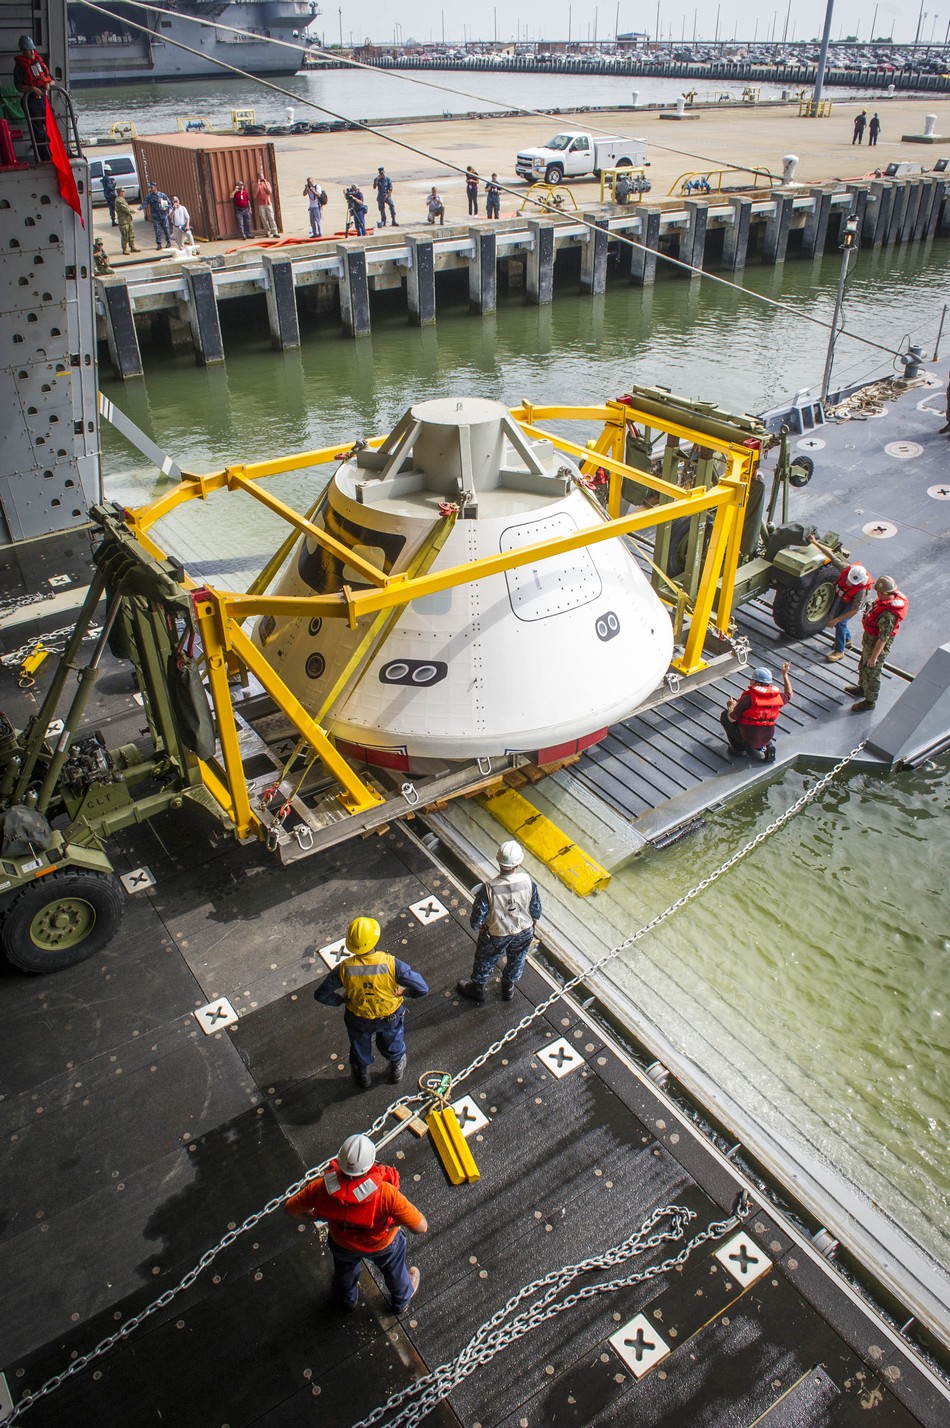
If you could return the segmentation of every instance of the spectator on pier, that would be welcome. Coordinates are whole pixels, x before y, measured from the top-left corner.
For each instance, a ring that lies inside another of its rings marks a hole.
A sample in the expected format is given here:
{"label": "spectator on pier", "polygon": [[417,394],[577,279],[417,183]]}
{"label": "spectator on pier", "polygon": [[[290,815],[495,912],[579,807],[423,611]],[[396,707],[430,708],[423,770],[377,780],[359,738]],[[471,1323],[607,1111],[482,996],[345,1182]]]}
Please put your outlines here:
{"label": "spectator on pier", "polygon": [[730,753],[735,756],[747,756],[754,752],[765,762],[775,762],[774,731],[782,707],[792,699],[789,660],[782,664],[783,686],[781,690],[773,683],[771,671],[763,666],[755,669],[752,682],[738,699],[730,698],[720,717],[728,741]]}
{"label": "spectator on pier", "polygon": [[856,144],[861,145],[863,141],[863,137],[867,123],[867,110],[862,110],[859,115],[855,117],[853,132],[852,145]]}
{"label": "spectator on pier", "polygon": [[292,1217],[326,1223],[333,1264],[333,1294],[344,1313],[354,1310],[358,1303],[360,1270],[364,1259],[370,1260],[382,1272],[394,1314],[401,1315],[417,1290],[420,1279],[419,1268],[406,1266],[407,1248],[405,1229],[418,1236],[428,1231],[426,1216],[401,1193],[399,1172],[394,1167],[376,1162],[376,1145],[367,1135],[355,1134],[346,1138],[324,1176],[313,1179],[285,1203],[285,1212]]}
{"label": "spectator on pier", "polygon": [[94,272],[95,276],[106,276],[113,275],[114,271],[109,261],[102,238],[100,237],[94,240],[93,251]]}
{"label": "spectator on pier", "polygon": [[876,146],[881,127],[880,120],[876,111],[870,119],[868,127],[868,142],[869,146]]}
{"label": "spectator on pier", "polygon": [[493,172],[490,181],[485,184],[486,204],[486,214],[489,219],[500,219],[500,197],[501,187],[498,181],[497,174]]}
{"label": "spectator on pier", "polygon": [[280,235],[277,227],[273,202],[273,190],[262,169],[258,175],[255,183],[254,196],[257,207],[259,220],[268,238],[276,238]]}
{"label": "spectator on pier", "polygon": [[308,177],[302,195],[307,198],[311,232],[311,236],[315,238],[322,237],[322,210],[328,200],[328,196],[318,183]]}
{"label": "spectator on pier", "polygon": [[465,181],[469,216],[478,216],[478,209],[479,178],[473,166],[469,165],[466,170]]}
{"label": "spectator on pier", "polygon": [[810,541],[829,561],[839,573],[835,588],[835,602],[826,628],[834,630],[834,649],[825,657],[828,662],[838,662],[852,643],[848,622],[863,609],[867,592],[872,589],[874,582],[863,565],[848,563],[831,549],[812,535]]}
{"label": "spectator on pier", "polygon": [[345,229],[345,236],[349,236],[351,220],[354,225],[356,236],[366,236],[366,222],[367,206],[362,192],[353,180],[350,185],[345,191],[344,195],[347,205],[347,213]]}
{"label": "spectator on pier", "polygon": [[134,214],[125,196],[125,187],[118,187],[116,199],[116,210],[123,255],[140,251],[134,243]]}
{"label": "spectator on pier", "polygon": [[252,235],[250,200],[250,195],[243,178],[235,186],[232,192],[232,201],[240,237],[246,240],[251,239]]}
{"label": "spectator on pier", "polygon": [[888,576],[881,576],[874,584],[876,599],[863,616],[863,638],[856,685],[846,686],[846,693],[862,697],[851,706],[853,712],[865,712],[874,708],[878,698],[884,663],[908,609],[908,600],[897,588],[895,580]]}
{"label": "spectator on pier", "polygon": [[150,182],[149,191],[140,208],[151,219],[158,250],[171,247],[170,219],[171,201],[165,193],[159,190],[156,182]]}
{"label": "spectator on pier", "polygon": [[117,226],[116,209],[117,185],[110,166],[106,164],[104,168],[102,180],[102,191],[108,207],[112,226]]}
{"label": "spectator on pier", "polygon": [[379,215],[379,227],[385,227],[387,222],[386,217],[386,209],[388,208],[390,214],[392,226],[398,226],[392,197],[393,191],[393,182],[385,173],[384,167],[380,166],[377,175],[373,181],[373,188],[376,192]]}
{"label": "spectator on pier", "polygon": [[946,398],[946,423],[940,430],[940,434],[950,433],[950,373],[948,373],[948,382]]}
{"label": "spectator on pier", "polygon": [[427,196],[427,211],[428,215],[427,222],[433,225],[438,217],[440,225],[444,225],[444,215],[445,211],[443,202],[434,184]]}

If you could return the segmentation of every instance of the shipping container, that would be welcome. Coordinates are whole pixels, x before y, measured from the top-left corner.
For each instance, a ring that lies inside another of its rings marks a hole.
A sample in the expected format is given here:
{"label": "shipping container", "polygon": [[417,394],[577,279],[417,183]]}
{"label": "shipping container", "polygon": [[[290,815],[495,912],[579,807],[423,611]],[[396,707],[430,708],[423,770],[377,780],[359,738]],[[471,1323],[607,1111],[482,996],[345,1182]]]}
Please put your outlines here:
{"label": "shipping container", "polygon": [[177,196],[188,209],[195,237],[206,242],[240,238],[231,193],[242,178],[252,195],[252,219],[254,231],[263,234],[253,196],[255,179],[261,171],[273,188],[275,215],[278,228],[282,227],[274,145],[270,142],[249,140],[240,136],[213,136],[206,133],[185,132],[153,138],[135,138],[133,145],[144,197],[152,181],[171,198]]}

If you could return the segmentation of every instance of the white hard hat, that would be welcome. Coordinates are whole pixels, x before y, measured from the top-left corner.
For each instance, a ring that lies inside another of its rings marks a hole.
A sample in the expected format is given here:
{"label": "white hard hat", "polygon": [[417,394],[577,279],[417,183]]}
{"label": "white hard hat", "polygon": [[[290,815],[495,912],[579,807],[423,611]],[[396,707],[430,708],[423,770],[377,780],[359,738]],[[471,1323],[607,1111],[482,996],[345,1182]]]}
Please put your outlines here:
{"label": "white hard hat", "polygon": [[500,868],[504,870],[512,870],[521,865],[524,859],[524,850],[516,840],[509,840],[499,846],[496,855],[496,860]]}
{"label": "white hard hat", "polygon": [[853,586],[864,584],[868,577],[868,572],[863,566],[856,564],[851,566],[847,576],[847,583]]}
{"label": "white hard hat", "polygon": [[375,1163],[375,1145],[367,1135],[355,1134],[348,1137],[341,1146],[337,1155],[337,1164],[340,1172],[349,1177],[366,1175]]}

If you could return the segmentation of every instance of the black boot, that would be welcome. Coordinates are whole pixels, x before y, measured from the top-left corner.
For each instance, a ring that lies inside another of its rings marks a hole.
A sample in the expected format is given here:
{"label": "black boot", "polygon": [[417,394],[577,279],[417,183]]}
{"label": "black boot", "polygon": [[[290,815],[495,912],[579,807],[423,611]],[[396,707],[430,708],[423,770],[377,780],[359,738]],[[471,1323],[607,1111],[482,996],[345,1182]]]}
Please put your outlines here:
{"label": "black boot", "polygon": [[407,1062],[407,1056],[405,1053],[397,1060],[390,1063],[390,1079],[393,1084],[399,1084],[403,1078]]}
{"label": "black boot", "polygon": [[457,991],[464,997],[476,1003],[484,1003],[485,999],[485,991],[484,987],[479,986],[470,980],[460,980],[457,984]]}
{"label": "black boot", "polygon": [[503,978],[501,988],[501,999],[504,1001],[512,1001],[514,996],[514,984],[506,981]]}
{"label": "black boot", "polygon": [[369,1089],[372,1083],[369,1066],[362,1066],[351,1063],[351,1073],[354,1081],[357,1086],[363,1089]]}

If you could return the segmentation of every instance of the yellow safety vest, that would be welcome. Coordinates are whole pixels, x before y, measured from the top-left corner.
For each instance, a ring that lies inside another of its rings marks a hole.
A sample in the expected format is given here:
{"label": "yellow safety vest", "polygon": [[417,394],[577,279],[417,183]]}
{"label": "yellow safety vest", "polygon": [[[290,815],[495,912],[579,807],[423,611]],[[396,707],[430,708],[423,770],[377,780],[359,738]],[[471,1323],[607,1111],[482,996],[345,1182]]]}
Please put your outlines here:
{"label": "yellow safety vest", "polygon": [[404,999],[397,993],[398,983],[395,973],[395,958],[391,955],[373,949],[366,953],[350,957],[338,966],[347,1009],[354,1015],[369,1019],[379,1019],[389,1017],[401,1008]]}

